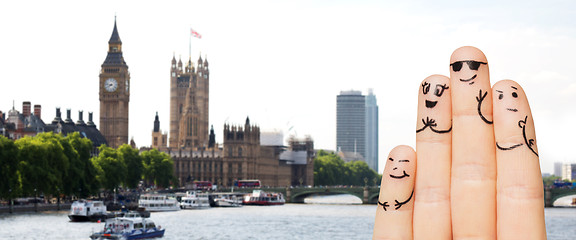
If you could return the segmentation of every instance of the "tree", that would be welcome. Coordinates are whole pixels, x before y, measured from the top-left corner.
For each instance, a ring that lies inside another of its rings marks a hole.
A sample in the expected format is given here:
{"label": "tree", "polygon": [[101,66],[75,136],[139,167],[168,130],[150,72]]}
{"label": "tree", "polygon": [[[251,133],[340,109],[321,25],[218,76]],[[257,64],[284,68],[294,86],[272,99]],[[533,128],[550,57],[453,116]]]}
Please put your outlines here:
{"label": "tree", "polygon": [[11,199],[16,196],[17,196],[21,188],[19,179],[18,160],[17,156],[18,152],[18,148],[13,141],[3,136],[0,136],[0,196],[6,198]]}
{"label": "tree", "polygon": [[344,166],[344,161],[340,157],[333,153],[328,153],[322,150],[321,149],[318,153],[314,163],[314,181],[316,185],[338,185],[345,184],[344,178],[346,174]]}
{"label": "tree", "polygon": [[150,149],[152,150],[144,151],[141,155],[143,160],[144,166],[144,179],[149,186],[152,182],[159,187],[166,187],[170,186],[170,182],[176,185],[176,180],[173,171],[173,161],[169,155],[165,153],[160,152],[156,149]]}
{"label": "tree", "polygon": [[101,145],[99,148],[100,154],[96,157],[92,158],[92,162],[96,168],[98,173],[96,177],[105,189],[110,190],[115,190],[122,184],[126,177],[126,165],[119,159],[118,155],[117,150],[106,146],[107,145]]}
{"label": "tree", "polygon": [[143,162],[138,150],[133,148],[127,144],[123,144],[117,150],[121,160],[126,166],[127,172],[124,180],[125,186],[132,189],[137,188],[139,183],[142,178],[144,167]]}
{"label": "tree", "polygon": [[[76,158],[69,157],[71,160],[70,168],[68,177],[70,177],[71,181],[64,181],[67,183],[63,188],[68,190],[64,192],[67,196],[73,194],[82,198],[97,194],[100,188],[100,183],[97,179],[97,170],[90,159],[91,157],[90,153],[93,146],[92,142],[88,138],[84,138],[77,132],[68,134],[65,139],[75,152],[72,156],[76,156]],[[74,179],[73,175],[77,175],[77,179]]]}
{"label": "tree", "polygon": [[354,162],[349,162],[345,164],[346,168],[350,171],[349,180],[349,184],[358,186],[367,185],[373,185],[373,179],[378,177],[378,174],[368,166],[366,162],[360,161],[352,161]]}
{"label": "tree", "polygon": [[54,195],[59,194],[61,189],[63,189],[65,181],[73,181],[74,179],[67,178],[71,164],[67,153],[70,154],[70,157],[77,158],[77,154],[75,151],[63,137],[61,134],[56,134],[51,132],[37,134],[34,138],[40,141],[45,146],[45,154],[46,160],[50,167],[49,172],[54,178],[54,184],[42,190],[46,194]]}
{"label": "tree", "polygon": [[63,148],[59,141],[60,135],[56,135],[52,133],[42,133],[34,137],[26,137],[16,140],[15,143],[18,147],[19,170],[21,174],[22,188],[24,194],[30,195],[40,193],[55,195],[62,188],[63,182],[63,172],[66,172],[69,167],[68,158],[64,155]]}
{"label": "tree", "polygon": [[373,179],[379,179],[379,175],[373,170],[363,161],[354,161],[346,163],[337,155],[334,153],[329,153],[320,149],[317,153],[314,165],[314,181],[316,185],[352,185],[359,186],[379,184]]}

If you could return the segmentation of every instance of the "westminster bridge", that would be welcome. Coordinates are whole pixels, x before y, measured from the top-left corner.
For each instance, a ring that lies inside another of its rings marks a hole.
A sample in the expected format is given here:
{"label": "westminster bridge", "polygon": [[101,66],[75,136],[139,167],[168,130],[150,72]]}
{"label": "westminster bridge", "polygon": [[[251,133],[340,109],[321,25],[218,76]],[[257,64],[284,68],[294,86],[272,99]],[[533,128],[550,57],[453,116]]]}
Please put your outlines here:
{"label": "westminster bridge", "polygon": [[[317,186],[313,187],[281,187],[261,188],[261,190],[271,192],[281,192],[285,197],[287,202],[292,203],[304,203],[304,198],[315,195],[326,195],[349,194],[357,197],[362,200],[363,204],[374,204],[378,201],[379,191],[379,187],[362,187],[358,186],[346,187],[330,186],[322,187]],[[553,207],[553,203],[560,198],[573,195],[576,199],[576,189],[566,188],[546,188],[545,191],[545,207]],[[229,188],[220,188],[219,191],[228,191],[243,192],[247,193],[251,191],[251,189],[237,188],[233,189]]]}

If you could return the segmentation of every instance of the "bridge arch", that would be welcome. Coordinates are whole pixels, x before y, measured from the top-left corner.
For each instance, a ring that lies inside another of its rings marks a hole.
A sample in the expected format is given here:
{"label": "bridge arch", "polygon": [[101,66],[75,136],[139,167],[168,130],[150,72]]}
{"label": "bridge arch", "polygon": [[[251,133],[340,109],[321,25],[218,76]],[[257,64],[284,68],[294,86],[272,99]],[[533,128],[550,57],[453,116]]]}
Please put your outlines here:
{"label": "bridge arch", "polygon": [[545,189],[545,201],[546,207],[553,207],[554,202],[555,202],[560,198],[573,195],[576,195],[576,189],[566,188],[549,188]]}
{"label": "bridge arch", "polygon": [[304,203],[304,199],[310,196],[315,195],[332,195],[347,194],[352,195],[358,197],[361,201],[363,198],[363,192],[359,192],[354,190],[350,191],[350,189],[343,188],[337,189],[329,189],[331,188],[324,189],[320,189],[314,188],[316,189],[312,189],[305,191],[294,192],[291,197],[291,202],[294,203]]}
{"label": "bridge arch", "polygon": [[550,202],[551,206],[554,206],[554,203],[561,198],[571,196],[573,196],[573,198],[576,198],[576,192],[566,192],[556,195],[554,195]]}

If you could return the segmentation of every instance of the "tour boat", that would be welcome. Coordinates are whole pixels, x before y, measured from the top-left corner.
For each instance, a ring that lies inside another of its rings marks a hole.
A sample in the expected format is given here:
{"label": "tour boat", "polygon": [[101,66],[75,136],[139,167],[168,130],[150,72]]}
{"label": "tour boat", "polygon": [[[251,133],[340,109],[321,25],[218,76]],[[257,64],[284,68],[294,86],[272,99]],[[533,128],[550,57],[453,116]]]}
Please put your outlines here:
{"label": "tour boat", "polygon": [[107,217],[107,209],[103,202],[103,201],[82,200],[78,200],[73,202],[70,209],[70,213],[68,216],[70,220],[74,222],[91,221],[105,220]]}
{"label": "tour boat", "polygon": [[214,206],[219,207],[241,207],[242,205],[242,199],[237,197],[237,195],[230,193],[221,193],[219,194],[215,194],[214,201]]}
{"label": "tour boat", "polygon": [[243,204],[246,205],[282,205],[285,203],[285,199],[281,193],[272,193],[266,192],[259,190],[253,190],[253,193],[245,195],[244,197]]}
{"label": "tour boat", "polygon": [[187,191],[185,196],[181,198],[180,204],[180,208],[185,209],[195,209],[206,208],[210,207],[209,196],[208,194],[194,191]]}
{"label": "tour boat", "polygon": [[129,240],[134,239],[141,239],[163,237],[165,230],[158,226],[157,228],[153,221],[147,218],[143,218],[137,213],[128,213],[123,217],[119,217],[107,219],[103,230],[99,232],[94,233],[89,237],[92,239],[125,239]]}
{"label": "tour boat", "polygon": [[175,197],[165,195],[155,194],[144,194],[140,196],[138,203],[138,207],[143,208],[150,212],[167,211],[176,211],[180,210],[179,203]]}

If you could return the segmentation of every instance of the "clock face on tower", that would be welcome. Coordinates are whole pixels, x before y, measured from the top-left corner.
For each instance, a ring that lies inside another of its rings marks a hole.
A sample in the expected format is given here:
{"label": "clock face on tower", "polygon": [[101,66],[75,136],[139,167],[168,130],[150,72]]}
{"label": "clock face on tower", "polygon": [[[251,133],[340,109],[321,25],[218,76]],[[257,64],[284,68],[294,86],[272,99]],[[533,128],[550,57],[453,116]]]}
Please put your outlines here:
{"label": "clock face on tower", "polygon": [[118,85],[117,81],[113,78],[108,78],[105,82],[105,86],[106,91],[110,92],[114,92],[117,89]]}

